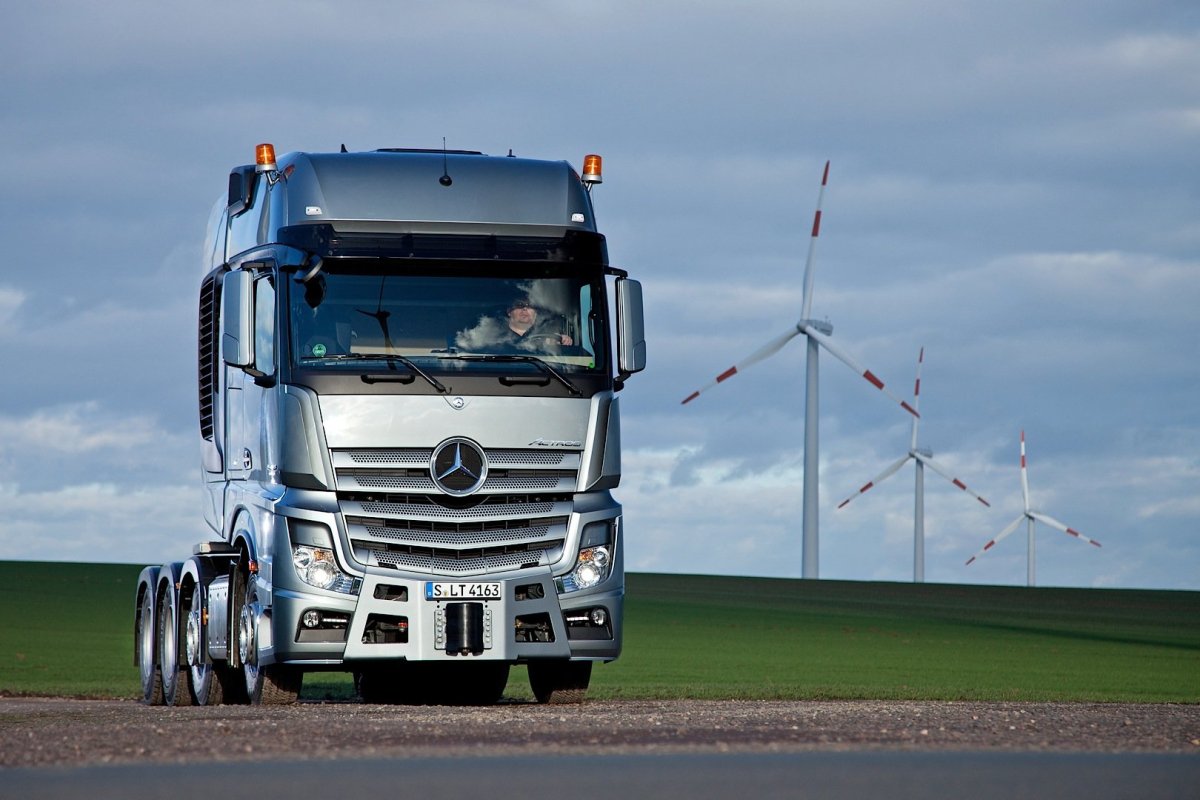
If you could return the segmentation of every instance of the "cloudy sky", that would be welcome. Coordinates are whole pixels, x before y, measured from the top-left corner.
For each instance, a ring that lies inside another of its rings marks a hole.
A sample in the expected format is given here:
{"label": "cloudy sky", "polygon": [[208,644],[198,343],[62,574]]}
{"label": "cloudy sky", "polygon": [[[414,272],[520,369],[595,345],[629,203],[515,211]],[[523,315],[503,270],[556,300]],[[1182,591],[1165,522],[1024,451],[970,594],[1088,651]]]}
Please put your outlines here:
{"label": "cloudy sky", "polygon": [[[251,161],[253,144],[271,140],[281,151],[436,145],[573,161],[601,152],[607,175],[595,198],[612,259],[645,283],[651,367],[623,392],[628,569],[799,577],[804,341],[684,407],[678,401],[799,318],[804,256],[823,163],[831,161],[812,313],[834,324],[834,338],[903,395],[911,390],[917,352],[924,345],[922,445],[992,502],[991,510],[927,474],[927,581],[1023,585],[1027,560],[1023,529],[968,568],[963,562],[1021,511],[1017,437],[1027,431],[1033,504],[1104,544],[1099,551],[1045,527],[1038,530],[1040,585],[1200,589],[1200,10],[1189,0],[826,1],[808,2],[336,2],[84,3],[47,1],[0,10],[0,231],[9,254],[0,282],[0,558],[153,563],[183,556],[201,535],[192,320],[204,223],[231,167]],[[904,581],[912,579],[912,466],[840,511],[836,503],[907,451],[908,415],[828,356],[822,361],[821,578]]]}

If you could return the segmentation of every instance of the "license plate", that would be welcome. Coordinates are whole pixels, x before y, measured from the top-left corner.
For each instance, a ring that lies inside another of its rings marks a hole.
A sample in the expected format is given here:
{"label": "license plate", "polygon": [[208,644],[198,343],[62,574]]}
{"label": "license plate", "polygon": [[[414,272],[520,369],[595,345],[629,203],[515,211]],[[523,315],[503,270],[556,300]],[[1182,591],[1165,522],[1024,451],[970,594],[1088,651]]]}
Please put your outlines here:
{"label": "license plate", "polygon": [[425,596],[427,600],[500,600],[502,595],[501,583],[497,582],[425,582]]}

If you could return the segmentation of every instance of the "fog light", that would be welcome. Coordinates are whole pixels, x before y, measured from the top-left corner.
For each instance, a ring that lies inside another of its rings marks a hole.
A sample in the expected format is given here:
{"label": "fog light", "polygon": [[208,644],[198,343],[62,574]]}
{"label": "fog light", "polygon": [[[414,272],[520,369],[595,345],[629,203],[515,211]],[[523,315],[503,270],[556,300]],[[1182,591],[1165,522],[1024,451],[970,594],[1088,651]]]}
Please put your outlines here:
{"label": "fog light", "polygon": [[302,622],[305,627],[310,628],[315,628],[319,626],[321,622],[321,617],[320,613],[314,610],[307,610],[302,617]]}
{"label": "fog light", "polygon": [[594,626],[601,627],[606,624],[608,615],[605,609],[597,607],[591,610],[590,615],[590,620]]}

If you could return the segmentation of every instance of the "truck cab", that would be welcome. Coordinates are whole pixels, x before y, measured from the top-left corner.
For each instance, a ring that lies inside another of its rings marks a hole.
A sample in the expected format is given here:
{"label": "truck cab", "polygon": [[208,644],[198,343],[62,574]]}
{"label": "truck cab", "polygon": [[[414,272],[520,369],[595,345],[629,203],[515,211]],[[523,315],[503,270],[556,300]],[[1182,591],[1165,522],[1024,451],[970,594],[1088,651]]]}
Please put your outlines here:
{"label": "truck cab", "polygon": [[499,698],[512,664],[527,664],[534,695],[544,703],[582,700],[593,664],[619,656],[624,589],[622,508],[611,493],[620,483],[619,390],[646,363],[640,285],[608,262],[606,242],[596,225],[590,188],[601,181],[599,157],[588,156],[581,176],[570,164],[458,151],[383,150],[364,153],[289,153],[276,160],[271,146],[259,146],[255,164],[236,168],[211,217],[199,297],[197,365],[201,468],[207,536],[186,561],[144,569],[136,598],[135,654],[147,703],[292,702],[307,671],[353,671],[362,697],[368,701],[491,702]]}

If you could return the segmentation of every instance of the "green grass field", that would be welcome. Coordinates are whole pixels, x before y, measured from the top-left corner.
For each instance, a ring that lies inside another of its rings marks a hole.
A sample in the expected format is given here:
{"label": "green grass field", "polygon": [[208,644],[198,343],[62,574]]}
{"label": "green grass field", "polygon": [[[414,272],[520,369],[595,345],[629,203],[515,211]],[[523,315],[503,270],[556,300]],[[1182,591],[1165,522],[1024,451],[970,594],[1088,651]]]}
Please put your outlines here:
{"label": "green grass field", "polygon": [[[1045,700],[1200,703],[1200,592],[1048,589],[630,574],[622,659],[594,670],[591,696],[596,698],[899,699]],[[0,693],[133,698],[139,681],[132,661],[133,593],[138,566],[0,562]],[[348,697],[350,680],[340,675],[314,675],[306,682],[305,697]],[[510,697],[529,697],[523,669],[516,669],[509,686]]]}

